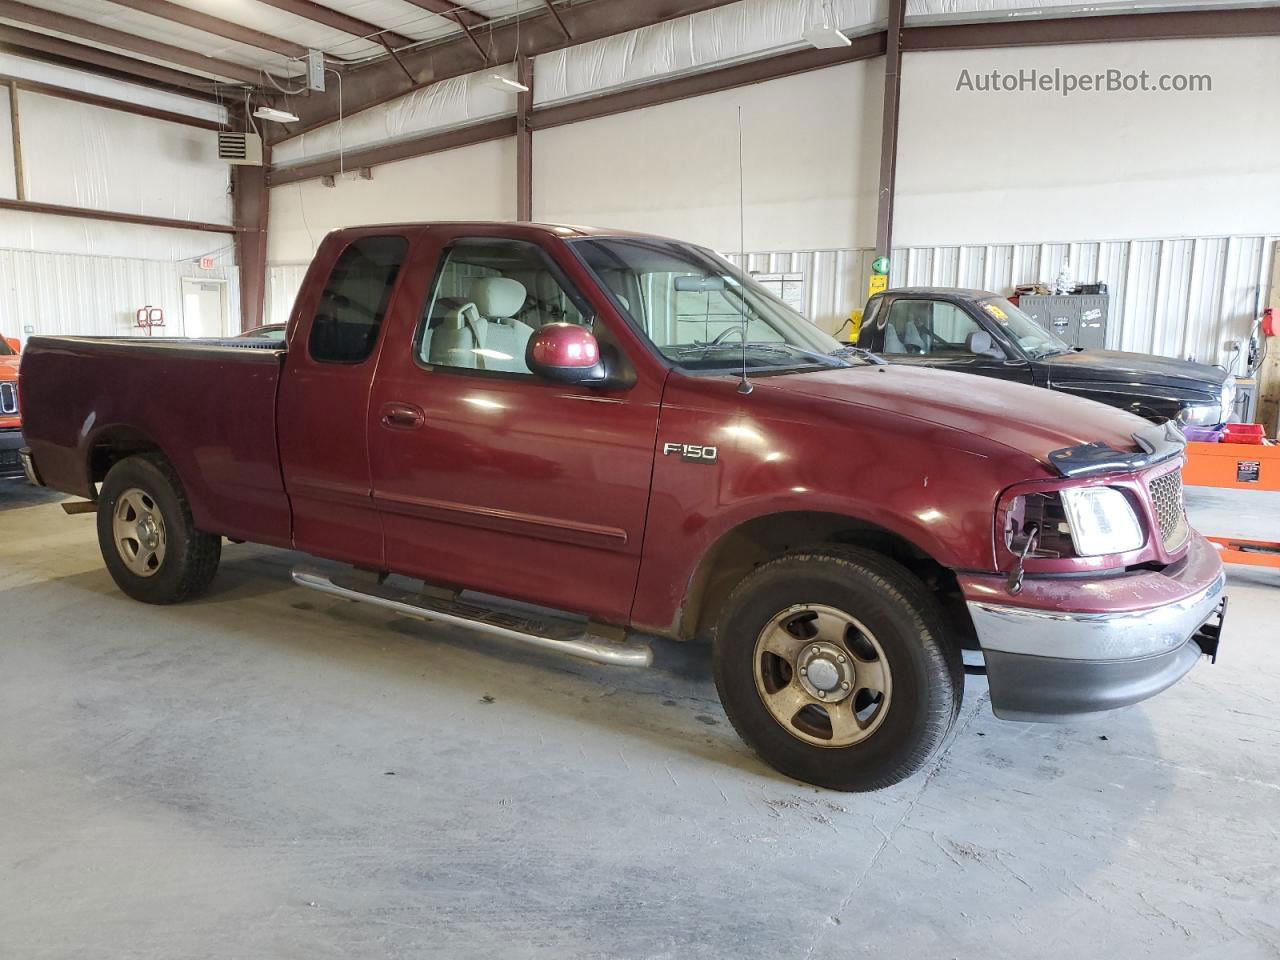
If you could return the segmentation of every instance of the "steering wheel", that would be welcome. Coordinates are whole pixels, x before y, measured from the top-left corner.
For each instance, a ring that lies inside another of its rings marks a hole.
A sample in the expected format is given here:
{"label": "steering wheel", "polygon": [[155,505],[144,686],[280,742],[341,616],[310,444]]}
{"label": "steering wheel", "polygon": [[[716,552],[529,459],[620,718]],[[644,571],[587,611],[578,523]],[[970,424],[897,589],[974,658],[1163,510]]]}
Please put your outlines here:
{"label": "steering wheel", "polygon": [[709,341],[705,342],[694,339],[693,344],[698,347],[708,348],[722,344],[730,334],[736,334],[740,337],[745,338],[743,330],[741,326],[728,327]]}

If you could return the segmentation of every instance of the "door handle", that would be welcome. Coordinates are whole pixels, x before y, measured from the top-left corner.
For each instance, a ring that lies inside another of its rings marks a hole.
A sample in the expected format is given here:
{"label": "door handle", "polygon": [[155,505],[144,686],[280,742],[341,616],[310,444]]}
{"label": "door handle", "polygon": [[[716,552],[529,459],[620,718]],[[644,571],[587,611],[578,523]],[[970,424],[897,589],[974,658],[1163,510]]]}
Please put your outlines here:
{"label": "door handle", "polygon": [[396,429],[417,429],[423,426],[425,422],[425,415],[422,409],[412,404],[400,402],[388,402],[381,407],[381,423],[386,427]]}

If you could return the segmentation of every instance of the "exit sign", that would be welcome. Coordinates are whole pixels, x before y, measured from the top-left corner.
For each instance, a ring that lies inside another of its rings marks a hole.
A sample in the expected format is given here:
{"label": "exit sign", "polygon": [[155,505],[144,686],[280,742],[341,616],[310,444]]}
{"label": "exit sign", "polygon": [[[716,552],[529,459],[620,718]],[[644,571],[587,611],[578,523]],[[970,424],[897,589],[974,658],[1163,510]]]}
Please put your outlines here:
{"label": "exit sign", "polygon": [[199,268],[206,270],[211,270],[215,268],[215,259],[210,256],[202,256],[199,260]]}

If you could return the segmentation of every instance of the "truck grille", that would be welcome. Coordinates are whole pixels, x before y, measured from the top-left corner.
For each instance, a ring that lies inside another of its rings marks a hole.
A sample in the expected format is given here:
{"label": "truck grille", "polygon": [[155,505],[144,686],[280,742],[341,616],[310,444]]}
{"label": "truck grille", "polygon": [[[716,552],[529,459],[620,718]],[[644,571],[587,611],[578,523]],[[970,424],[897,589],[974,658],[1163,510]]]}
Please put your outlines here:
{"label": "truck grille", "polygon": [[18,398],[15,384],[11,382],[0,382],[0,415],[14,415],[18,413]]}
{"label": "truck grille", "polygon": [[1185,512],[1181,472],[1176,470],[1151,480],[1149,487],[1156,518],[1159,524],[1163,545],[1167,552],[1180,547],[1190,534]]}

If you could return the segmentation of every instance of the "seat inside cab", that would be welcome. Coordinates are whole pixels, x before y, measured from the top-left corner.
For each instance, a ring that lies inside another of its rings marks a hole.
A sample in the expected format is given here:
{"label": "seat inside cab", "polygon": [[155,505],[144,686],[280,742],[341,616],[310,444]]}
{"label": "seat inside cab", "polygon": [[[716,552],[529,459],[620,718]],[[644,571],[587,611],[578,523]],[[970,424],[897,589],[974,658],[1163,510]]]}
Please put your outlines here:
{"label": "seat inside cab", "polygon": [[524,356],[534,329],[551,322],[585,323],[581,313],[564,291],[537,250],[528,244],[511,241],[491,242],[459,243],[450,249],[430,301],[417,348],[419,360],[427,365],[519,373],[530,373]]}

